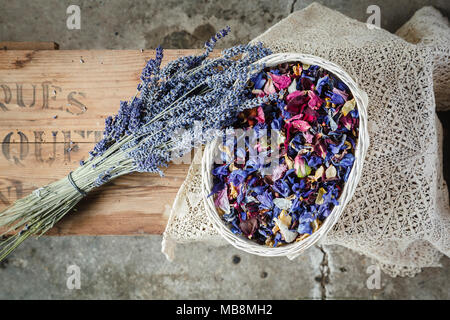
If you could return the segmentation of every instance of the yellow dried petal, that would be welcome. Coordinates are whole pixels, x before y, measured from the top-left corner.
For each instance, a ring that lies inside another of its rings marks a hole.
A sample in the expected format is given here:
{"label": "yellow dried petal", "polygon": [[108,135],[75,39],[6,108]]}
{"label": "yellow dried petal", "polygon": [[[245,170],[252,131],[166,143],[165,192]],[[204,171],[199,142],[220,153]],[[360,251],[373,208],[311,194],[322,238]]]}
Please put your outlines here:
{"label": "yellow dried petal", "polygon": [[279,227],[275,224],[275,225],[272,230],[272,233],[275,234],[279,231]]}
{"label": "yellow dried petal", "polygon": [[353,99],[346,102],[345,103],[341,110],[341,111],[345,117],[350,111],[352,111],[355,107],[356,103],[355,99]]}
{"label": "yellow dried petal", "polygon": [[302,69],[300,65],[298,63],[297,65],[293,67],[294,74],[297,76],[300,76],[302,71]]}
{"label": "yellow dried petal", "polygon": [[319,204],[323,204],[324,202],[323,196],[326,192],[326,191],[324,188],[320,188],[318,192],[318,193],[315,203],[321,205]]}
{"label": "yellow dried petal", "polygon": [[317,219],[313,221],[312,225],[313,233],[317,231],[320,227],[322,224],[322,222],[318,219]]}
{"label": "yellow dried petal", "polygon": [[337,173],[337,172],[336,168],[332,165],[330,165],[325,172],[326,178],[328,179],[336,177]]}
{"label": "yellow dried petal", "polygon": [[286,153],[285,158],[285,159],[288,169],[293,169],[294,167],[294,163],[287,155]]}
{"label": "yellow dried petal", "polygon": [[293,200],[297,197],[296,194],[293,194],[289,196],[284,199],[290,200]]}
{"label": "yellow dried petal", "polygon": [[231,199],[233,199],[237,198],[238,194],[238,192],[236,188],[232,182],[230,182],[230,195]]}
{"label": "yellow dried petal", "polygon": [[302,235],[295,240],[297,242],[301,241],[305,239],[310,236],[308,233],[306,233]]}
{"label": "yellow dried petal", "polygon": [[349,148],[347,149],[351,149],[354,147],[352,145],[349,141],[345,141],[344,144],[345,145]]}
{"label": "yellow dried petal", "polygon": [[322,166],[320,166],[316,171],[314,177],[315,181],[316,180],[320,179],[323,175],[324,171],[324,167]]}
{"label": "yellow dried petal", "polygon": [[292,221],[292,217],[289,214],[288,215],[286,210],[282,210],[278,218],[279,218],[279,220],[287,226],[289,227],[290,226]]}
{"label": "yellow dried petal", "polygon": [[219,207],[216,206],[216,209],[220,217],[222,217],[225,213],[225,211]]}

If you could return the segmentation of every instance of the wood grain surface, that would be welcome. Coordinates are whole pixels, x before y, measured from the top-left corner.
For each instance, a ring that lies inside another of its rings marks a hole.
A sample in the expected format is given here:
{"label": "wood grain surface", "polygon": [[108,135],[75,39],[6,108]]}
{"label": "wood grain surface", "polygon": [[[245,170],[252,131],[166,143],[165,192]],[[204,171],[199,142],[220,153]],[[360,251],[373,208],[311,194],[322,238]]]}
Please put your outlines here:
{"label": "wood grain surface", "polygon": [[[117,112],[120,100],[127,100],[135,94],[141,71],[148,59],[154,56],[154,50],[88,51],[40,50],[9,50],[0,50],[0,210],[39,187],[64,177],[84,159],[96,141],[101,140],[105,117]],[[168,211],[187,172],[188,165],[171,165],[165,172],[164,178],[154,174],[133,174],[119,178],[89,195],[74,212],[70,213],[47,234],[53,235],[117,235],[162,234],[167,219],[164,213]],[[163,64],[182,55],[197,53],[199,50],[166,50]]]}
{"label": "wood grain surface", "polygon": [[59,49],[59,45],[57,43],[53,42],[16,42],[4,41],[0,41],[0,49],[5,50],[54,50]]}

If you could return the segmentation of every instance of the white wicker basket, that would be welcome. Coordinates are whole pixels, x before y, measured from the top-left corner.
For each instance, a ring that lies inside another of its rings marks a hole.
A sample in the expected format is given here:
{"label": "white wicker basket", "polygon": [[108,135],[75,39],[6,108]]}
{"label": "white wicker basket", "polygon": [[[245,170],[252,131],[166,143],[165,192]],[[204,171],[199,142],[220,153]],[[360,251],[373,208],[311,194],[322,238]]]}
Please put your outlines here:
{"label": "white wicker basket", "polygon": [[361,175],[364,160],[367,149],[369,145],[369,138],[367,128],[367,112],[368,98],[366,93],[359,88],[354,80],[339,66],[322,58],[311,55],[295,53],[280,53],[270,55],[257,62],[269,67],[277,65],[285,62],[301,62],[305,64],[320,66],[332,73],[347,85],[351,91],[355,99],[359,114],[359,133],[357,145],[355,149],[355,160],[347,182],[344,186],[343,190],[339,199],[339,205],[334,207],[331,213],[319,229],[310,236],[303,240],[277,247],[271,247],[258,244],[241,236],[233,234],[229,228],[222,220],[218,214],[214,202],[213,196],[208,197],[212,188],[212,172],[214,154],[218,145],[218,138],[206,145],[202,160],[202,174],[203,194],[205,205],[207,215],[219,234],[235,247],[249,253],[264,256],[296,256],[311,246],[318,241],[332,228],[339,218],[347,204],[353,195]]}

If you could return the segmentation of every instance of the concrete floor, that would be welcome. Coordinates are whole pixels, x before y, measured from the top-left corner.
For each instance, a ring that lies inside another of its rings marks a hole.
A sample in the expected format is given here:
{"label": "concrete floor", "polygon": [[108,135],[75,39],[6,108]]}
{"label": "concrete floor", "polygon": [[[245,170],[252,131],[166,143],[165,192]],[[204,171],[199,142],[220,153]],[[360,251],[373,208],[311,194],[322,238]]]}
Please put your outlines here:
{"label": "concrete floor", "polygon": [[[104,0],[95,1],[89,0],[39,0],[35,1],[17,0],[0,0],[0,41],[56,41],[62,49],[129,49],[154,48],[161,44],[166,48],[191,48],[202,47],[205,41],[211,34],[227,25],[231,26],[232,32],[220,45],[228,46],[249,41],[295,10],[300,10],[314,1],[310,0],[255,0],[251,1],[233,0],[222,1],[218,0],[148,0],[144,1]],[[339,11],[355,19],[366,22],[369,16],[366,12],[368,5],[376,4],[380,7],[381,17],[381,27],[394,32],[412,16],[415,11],[426,5],[432,5],[449,17],[450,7],[448,0],[399,0],[395,1],[383,0],[356,0],[352,1],[338,0],[318,0],[317,2]],[[68,30],[66,26],[66,8],[72,4],[79,4],[81,11],[81,30]]]}
{"label": "concrete floor", "polygon": [[[201,243],[177,247],[176,260],[170,264],[160,252],[161,236],[106,237],[68,237],[31,239],[0,265],[0,299],[229,299],[398,299],[449,299],[450,258],[443,259],[443,268],[428,268],[414,278],[392,278],[381,273],[380,289],[368,289],[367,281],[370,276],[367,272],[373,261],[341,247],[327,246],[322,250],[314,246],[302,256],[293,261],[283,258],[264,258],[246,254],[228,246],[217,247]],[[67,280],[72,273],[66,273],[69,265],[77,265],[80,269],[80,289],[68,289]]]}
{"label": "concrete floor", "polygon": [[[428,268],[414,278],[391,278],[381,273],[381,289],[368,289],[366,282],[370,275],[366,272],[374,262],[342,247],[313,248],[295,260],[257,257],[240,252],[228,246],[216,247],[200,243],[177,247],[177,260],[170,264],[160,252],[161,236],[133,237],[47,237],[29,240],[0,265],[0,299],[78,299],[103,298],[172,299],[176,298],[205,299],[295,299],[299,298],[330,299],[450,299],[450,259],[442,258],[442,268]],[[173,0],[149,1],[76,1],[72,0],[18,1],[0,0],[0,41],[55,41],[64,49],[126,49],[153,48],[160,44],[167,48],[191,48],[202,47],[204,40],[217,30],[228,24],[232,27],[232,35],[220,45],[227,46],[248,41],[295,10],[300,10],[312,2],[303,0],[241,1],[177,1]],[[382,27],[393,32],[411,17],[415,11],[425,5],[433,5],[449,17],[450,5],[447,0],[426,1],[422,0],[394,2],[384,0],[375,2],[381,9]],[[319,2],[361,21],[367,21],[366,7],[374,1],[325,0]],[[79,4],[81,9],[81,30],[67,30],[66,25],[66,8],[71,4]],[[68,290],[66,283],[69,276],[67,269],[71,264],[80,267],[81,289]],[[249,275],[250,265],[254,270]]]}

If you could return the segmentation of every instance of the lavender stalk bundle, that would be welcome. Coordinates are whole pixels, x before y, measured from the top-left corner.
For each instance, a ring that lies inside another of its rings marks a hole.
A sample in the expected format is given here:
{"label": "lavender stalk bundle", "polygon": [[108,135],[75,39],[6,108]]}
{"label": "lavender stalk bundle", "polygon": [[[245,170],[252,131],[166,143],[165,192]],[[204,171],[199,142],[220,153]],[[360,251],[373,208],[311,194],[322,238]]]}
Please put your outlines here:
{"label": "lavender stalk bundle", "polygon": [[[253,108],[271,98],[254,98],[246,86],[249,74],[264,66],[256,66],[255,62],[272,53],[261,45],[242,45],[223,50],[221,56],[213,59],[208,58],[217,40],[227,35],[229,27],[214,35],[206,44],[204,53],[196,56],[185,56],[171,62],[161,69],[163,51],[160,47],[156,49],[156,57],[148,61],[142,72],[136,95],[130,101],[121,102],[118,114],[105,120],[104,138],[92,150],[88,159],[80,162],[80,166],[66,177],[60,180],[36,190],[31,194],[17,201],[10,207],[0,213],[0,226],[3,231],[0,246],[0,262],[31,235],[42,235],[76,206],[85,194],[117,177],[134,172],[159,172],[162,176],[162,170],[172,159],[181,156],[195,145],[206,143],[209,136],[201,133],[211,129],[220,129],[230,125],[238,113],[244,109]],[[173,133],[183,129],[192,139],[182,139]],[[194,128],[196,123],[201,123],[203,131],[199,134]]]}

